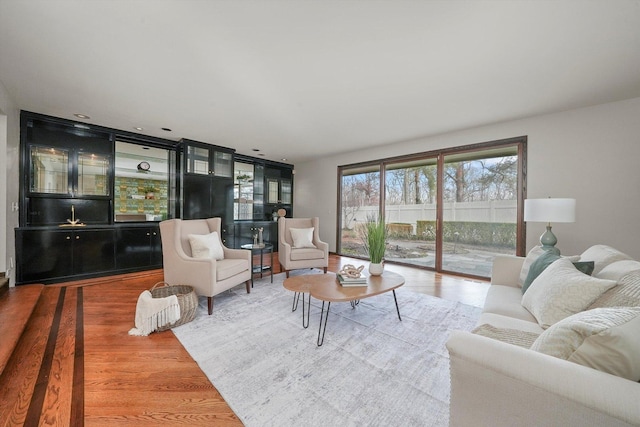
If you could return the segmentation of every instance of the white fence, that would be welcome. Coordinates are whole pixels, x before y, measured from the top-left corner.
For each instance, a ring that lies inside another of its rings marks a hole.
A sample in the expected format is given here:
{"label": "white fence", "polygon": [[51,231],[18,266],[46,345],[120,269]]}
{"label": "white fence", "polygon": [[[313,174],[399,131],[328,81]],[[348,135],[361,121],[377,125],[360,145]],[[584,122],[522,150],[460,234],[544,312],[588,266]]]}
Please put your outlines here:
{"label": "white fence", "polygon": [[[444,221],[503,223],[516,223],[517,213],[517,200],[501,200],[497,201],[465,202],[444,203]],[[417,220],[436,220],[436,204],[423,204],[421,205],[387,205],[385,209],[386,223],[403,223],[412,224],[414,234],[416,230]],[[348,215],[343,208],[342,216],[343,226],[351,230],[357,222],[365,222],[369,216],[378,216],[378,206],[360,206],[353,215]]]}

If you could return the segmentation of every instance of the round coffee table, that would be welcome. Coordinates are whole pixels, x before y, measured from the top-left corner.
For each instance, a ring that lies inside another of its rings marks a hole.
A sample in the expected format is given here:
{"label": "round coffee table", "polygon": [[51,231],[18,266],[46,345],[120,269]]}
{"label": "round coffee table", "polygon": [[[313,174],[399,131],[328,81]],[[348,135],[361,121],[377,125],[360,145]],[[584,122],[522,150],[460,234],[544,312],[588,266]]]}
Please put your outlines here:
{"label": "round coffee table", "polygon": [[[401,321],[395,290],[405,283],[403,276],[390,271],[385,271],[381,276],[368,276],[367,283],[360,286],[342,286],[334,273],[304,275],[292,277],[285,279],[283,286],[287,289],[297,292],[307,293],[317,299],[322,301],[322,306],[317,343],[320,347],[323,343],[331,302],[351,302],[354,308],[359,300],[392,291],[399,320]],[[327,304],[326,316],[324,309],[326,301]],[[304,325],[304,310],[303,312],[303,327]],[[307,312],[307,327],[309,314]],[[303,311],[304,309],[304,295],[303,297]],[[298,303],[294,300],[294,306]]]}

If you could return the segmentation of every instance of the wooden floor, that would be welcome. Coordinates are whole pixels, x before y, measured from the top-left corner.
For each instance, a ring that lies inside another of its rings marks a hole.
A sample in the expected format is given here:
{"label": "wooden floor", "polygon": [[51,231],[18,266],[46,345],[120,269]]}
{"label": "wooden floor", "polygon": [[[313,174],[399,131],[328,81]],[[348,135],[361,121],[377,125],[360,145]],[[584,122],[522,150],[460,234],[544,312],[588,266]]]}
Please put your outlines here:
{"label": "wooden floor", "polygon": [[[0,375],[0,426],[43,425],[74,426],[143,426],[176,425],[238,426],[243,425],[171,332],[154,333],[146,337],[134,337],[127,334],[133,323],[137,298],[140,293],[162,279],[162,270],[43,287],[41,296],[20,339]],[[488,287],[488,283],[451,276],[446,276],[415,268],[387,265],[389,270],[402,274],[406,280],[405,287],[418,292],[479,306],[483,304]],[[346,263],[363,264],[360,260],[331,256],[329,270],[337,271]],[[2,347],[9,346],[3,334]]]}

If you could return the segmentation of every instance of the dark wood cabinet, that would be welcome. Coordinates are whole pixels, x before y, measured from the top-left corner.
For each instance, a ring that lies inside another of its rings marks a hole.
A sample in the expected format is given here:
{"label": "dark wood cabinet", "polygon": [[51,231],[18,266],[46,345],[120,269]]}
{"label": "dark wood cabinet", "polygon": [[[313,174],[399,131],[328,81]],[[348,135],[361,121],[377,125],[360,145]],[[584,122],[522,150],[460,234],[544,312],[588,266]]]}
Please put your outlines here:
{"label": "dark wood cabinet", "polygon": [[124,271],[146,269],[153,267],[158,268],[162,267],[162,253],[160,232],[158,226],[146,227],[148,226],[139,226],[137,227],[120,227],[117,229],[116,258],[116,269]]}
{"label": "dark wood cabinet", "polygon": [[17,272],[16,277],[16,283],[51,283],[73,278],[94,277],[115,269],[115,259],[114,255],[115,241],[115,231],[111,229],[77,229],[73,230],[53,229],[32,229],[28,230],[16,229]]}
{"label": "dark wood cabinet", "polygon": [[222,217],[222,224],[228,224],[233,222],[233,150],[226,149],[219,147],[188,140],[182,140],[183,165],[182,184],[182,219],[198,219],[216,217]]}

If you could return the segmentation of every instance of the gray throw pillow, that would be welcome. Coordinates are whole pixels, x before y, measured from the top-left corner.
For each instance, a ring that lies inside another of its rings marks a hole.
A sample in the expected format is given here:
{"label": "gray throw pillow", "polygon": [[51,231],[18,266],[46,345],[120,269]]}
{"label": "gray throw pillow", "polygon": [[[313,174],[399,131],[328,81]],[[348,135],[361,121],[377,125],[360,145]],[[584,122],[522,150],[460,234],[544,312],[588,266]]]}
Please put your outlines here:
{"label": "gray throw pillow", "polygon": [[530,265],[529,271],[525,280],[522,286],[522,293],[524,294],[529,287],[538,276],[550,265],[557,260],[561,258],[559,254],[552,252],[547,251],[541,255]]}

